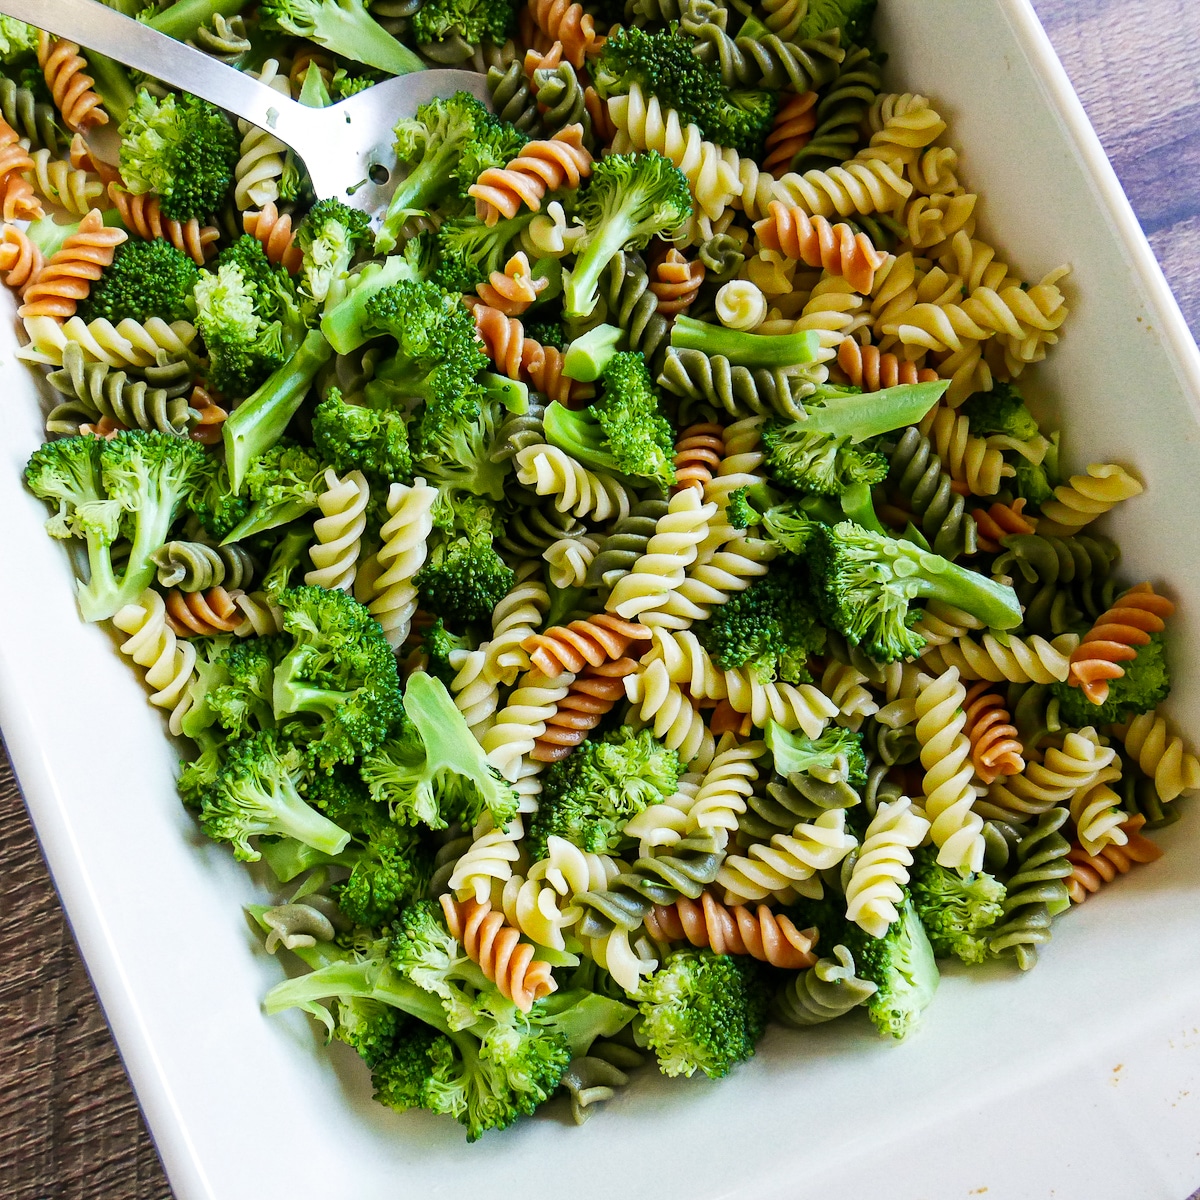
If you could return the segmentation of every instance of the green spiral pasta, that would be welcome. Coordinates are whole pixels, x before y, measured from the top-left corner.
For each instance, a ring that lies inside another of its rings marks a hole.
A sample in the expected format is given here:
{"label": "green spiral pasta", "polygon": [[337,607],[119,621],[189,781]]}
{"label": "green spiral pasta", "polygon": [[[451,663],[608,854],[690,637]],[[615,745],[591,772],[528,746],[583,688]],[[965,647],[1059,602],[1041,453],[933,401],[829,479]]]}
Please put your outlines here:
{"label": "green spiral pasta", "polygon": [[600,292],[606,307],[608,321],[626,331],[630,349],[642,352],[652,376],[661,370],[669,342],[671,321],[658,311],[658,298],[649,288],[649,272],[642,257],[633,251],[622,251],[614,256],[602,276]]}
{"label": "green spiral pasta", "polygon": [[552,132],[571,124],[579,124],[583,127],[583,142],[590,147],[595,146],[591,118],[585,105],[583,86],[573,66],[568,62],[562,62],[555,67],[535,70],[532,78],[537,87],[537,106],[542,110],[542,122],[545,129]]}
{"label": "green spiral pasta", "polygon": [[713,829],[700,831],[681,840],[654,857],[639,857],[630,869],[614,877],[606,890],[582,893],[575,898],[583,910],[577,929],[582,937],[603,938],[617,929],[632,931],[639,927],[652,907],[671,903],[681,895],[693,900],[699,897],[704,888],[715,880],[725,855],[725,830]]}
{"label": "green spiral pasta", "polygon": [[166,362],[162,365],[145,368],[143,378],[134,378],[101,362],[86,362],[83,349],[76,342],[67,342],[63,347],[61,368],[50,373],[47,380],[56,391],[70,399],[52,409],[47,418],[47,433],[76,434],[81,423],[94,422],[105,416],[126,427],[152,430],[184,436],[198,416],[187,404],[192,385],[192,370],[186,362]]}
{"label": "green spiral pasta", "polygon": [[865,120],[882,86],[881,69],[866,48],[850,47],[839,67],[837,75],[824,92],[816,108],[817,124],[808,142],[794,157],[790,169],[801,172],[838,165],[853,157],[862,140]]}
{"label": "green spiral pasta", "polygon": [[886,768],[915,762],[919,756],[919,748],[912,723],[894,727],[878,721],[872,716],[867,716],[860,729],[863,748],[869,759],[878,760]]}
{"label": "green spiral pasta", "polygon": [[548,547],[563,538],[576,537],[584,532],[585,525],[569,511],[560,511],[549,499],[517,507],[508,519],[504,536],[496,541],[497,546],[517,558],[539,558]]}
{"label": "green spiral pasta", "polygon": [[495,441],[495,448],[490,455],[490,460],[497,463],[509,461],[521,450],[530,445],[542,444],[546,441],[543,420],[547,405],[540,393],[530,392],[527,410],[521,414],[511,413],[506,415],[499,427]]}
{"label": "green spiral pasta", "polygon": [[167,542],[151,556],[157,568],[157,580],[161,587],[178,589],[185,592],[204,591],[213,586],[222,585],[229,589],[249,589],[252,585],[256,567],[248,551],[239,545],[213,547],[204,543],[177,540]]}
{"label": "green spiral pasta", "polygon": [[703,62],[717,65],[723,81],[729,87],[778,89],[789,86],[798,93],[819,89],[833,80],[845,55],[839,44],[840,31],[832,30],[798,43],[787,42],[775,34],[768,33],[758,37],[733,37],[723,29],[725,12],[710,0],[690,0],[679,27],[696,40],[696,55]]}
{"label": "green spiral pasta", "polygon": [[813,967],[795,974],[774,997],[773,1014],[784,1024],[799,1028],[825,1023],[844,1015],[865,1002],[877,991],[877,984],[855,975],[855,964],[851,953],[844,945],[835,945],[832,957],[822,957]]}
{"label": "green spiral pasta", "polygon": [[716,234],[701,243],[697,250],[697,256],[706,268],[706,282],[723,283],[734,278],[744,263],[746,258],[742,242],[728,233]]}
{"label": "green spiral pasta", "polygon": [[701,350],[671,347],[667,350],[658,379],[659,385],[688,401],[708,403],[736,417],[778,413],[796,420],[803,419],[803,407],[800,400],[815,389],[803,376],[782,369],[752,368],[732,365],[723,355],[705,355]]}
{"label": "green spiral pasta", "polygon": [[229,65],[236,65],[242,57],[250,52],[253,45],[247,36],[244,19],[238,14],[229,19],[217,12],[210,21],[198,27],[191,43],[209,55]]}
{"label": "green spiral pasta", "polygon": [[609,591],[619,578],[626,574],[642,554],[654,533],[657,522],[667,511],[667,500],[653,498],[634,505],[629,514],[616,523],[601,541],[597,552],[589,566],[585,582],[586,586]]}
{"label": "green spiral pasta", "polygon": [[29,139],[32,148],[47,148],[57,157],[65,153],[67,138],[57,121],[57,113],[51,105],[40,100],[32,90],[17,83],[6,75],[0,74],[0,113],[8,124],[20,135]]}
{"label": "green spiral pasta", "polygon": [[610,1039],[599,1039],[592,1043],[587,1055],[573,1058],[561,1081],[561,1086],[569,1093],[572,1115],[576,1124],[583,1124],[591,1114],[593,1106],[612,1098],[617,1089],[628,1085],[630,1081],[629,1072],[646,1062],[645,1055],[632,1047]]}
{"label": "green spiral pasta", "polygon": [[376,366],[386,355],[378,345],[369,345],[351,353],[335,355],[322,369],[317,379],[317,390],[323,399],[334,386],[342,393],[343,399],[350,403],[361,402],[367,385],[374,379]]}
{"label": "green spiral pasta", "polygon": [[1025,827],[1015,822],[996,819],[985,820],[982,832],[984,843],[984,869],[990,873],[995,874],[1005,870],[1010,864],[1016,861],[1017,851],[1021,838],[1028,832]]}
{"label": "green spiral pasta", "polygon": [[1018,869],[1007,882],[1008,893],[1003,905],[1003,917],[988,943],[992,952],[999,955],[1013,954],[1021,971],[1028,970],[1037,964],[1038,948],[1050,942],[1052,918],[1070,905],[1065,879],[1073,868],[1066,857],[1071,847],[1058,830],[1070,819],[1067,808],[1055,807],[1041,814],[1035,827],[1020,840],[1017,847]]}
{"label": "green spiral pasta", "polygon": [[934,552],[950,559],[977,551],[977,527],[974,518],[967,513],[964,498],[955,491],[951,477],[945,470],[930,441],[915,426],[907,428],[889,455],[890,465],[887,483],[911,503],[915,523],[929,542]]}
{"label": "green spiral pasta", "polygon": [[761,788],[756,787],[747,799],[747,810],[739,817],[737,841],[741,847],[766,841],[779,832],[791,832],[799,822],[814,820],[826,811],[852,808],[861,802],[860,794],[846,781],[844,774],[829,772],[829,778],[823,779],[813,774],[797,772],[784,779],[776,775]]}
{"label": "green spiral pasta", "polygon": [[514,61],[504,68],[492,67],[487,74],[487,84],[495,112],[502,119],[509,122],[522,132],[531,137],[541,132],[542,124],[537,104],[520,62]]}

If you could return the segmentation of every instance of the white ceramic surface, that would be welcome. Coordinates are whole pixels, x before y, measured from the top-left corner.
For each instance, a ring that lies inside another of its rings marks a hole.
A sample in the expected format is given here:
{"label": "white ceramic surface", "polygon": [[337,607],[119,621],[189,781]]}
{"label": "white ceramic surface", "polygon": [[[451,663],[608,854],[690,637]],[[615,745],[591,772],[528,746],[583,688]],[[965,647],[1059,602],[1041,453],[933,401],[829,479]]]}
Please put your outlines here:
{"label": "white ceramic surface", "polygon": [[[948,975],[920,1033],[901,1046],[884,1043],[861,1021],[799,1034],[773,1031],[754,1060],[721,1084],[643,1078],[581,1130],[568,1126],[564,1107],[469,1148],[454,1123],[424,1114],[393,1115],[370,1101],[368,1076],[344,1046],[326,1050],[305,1017],[263,1018],[258,1000],[282,972],[249,931],[239,908],[268,894],[225,850],[201,840],[172,793],[173,751],[136,678],[103,631],[78,623],[65,554],[42,533],[43,507],[20,489],[20,469],[40,437],[34,393],[8,320],[0,330],[6,426],[0,453],[0,722],[60,892],[179,1200],[282,1200],[547,1194],[700,1200],[869,1194],[894,1200],[929,1200],[986,1194],[989,1200],[1180,1199],[1200,1180],[1200,873],[1196,867],[1200,812],[1157,836],[1169,853],[1062,920],[1040,966],[1026,978],[1004,968]],[[881,0],[878,30],[893,86],[930,94],[949,121],[968,183],[984,195],[981,227],[1026,279],[1070,261],[1073,311],[1062,343],[1028,383],[1062,418],[1069,466],[1112,456],[1138,469],[1150,486],[1113,521],[1129,579],[1161,579],[1177,599],[1175,715],[1200,729],[1200,522],[1188,502],[1200,462],[1200,358],[1101,150],[1026,0]]]}

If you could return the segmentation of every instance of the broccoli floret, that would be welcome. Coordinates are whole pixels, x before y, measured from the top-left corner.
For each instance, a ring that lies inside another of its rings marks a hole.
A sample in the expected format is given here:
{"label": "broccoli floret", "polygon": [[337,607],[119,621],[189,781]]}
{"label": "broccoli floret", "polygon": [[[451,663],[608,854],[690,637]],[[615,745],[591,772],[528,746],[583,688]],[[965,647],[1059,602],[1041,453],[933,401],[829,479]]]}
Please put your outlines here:
{"label": "broccoli floret", "polygon": [[1022,456],[1018,456],[1014,465],[1015,469],[1014,488],[1018,496],[1035,506],[1039,507],[1052,497],[1054,490],[1054,485],[1044,463],[1036,464]]}
{"label": "broccoli floret", "polygon": [[543,320],[524,322],[525,332],[527,337],[545,347],[551,347],[564,351],[570,343],[560,321]]}
{"label": "broccoli floret", "polygon": [[154,193],[160,198],[164,215],[176,220],[205,219],[220,207],[230,186],[240,149],[240,138],[232,123],[220,110],[196,96],[170,94],[160,101],[143,89],[120,127],[120,168],[125,186],[135,194]]}
{"label": "broccoli floret", "polygon": [[39,33],[38,29],[15,18],[0,14],[0,62],[6,65],[17,63],[31,55],[36,55]]}
{"label": "broccoli floret", "polygon": [[798,31],[793,37],[794,42],[814,37],[830,29],[840,29],[842,34],[841,41],[842,45],[860,45],[868,38],[877,0],[810,0],[807,13]]}
{"label": "broccoli floret", "polygon": [[825,495],[840,495],[854,484],[875,485],[887,475],[888,459],[865,444],[867,439],[917,422],[935,404],[948,385],[947,380],[934,383],[905,385],[869,394],[829,389],[806,402],[807,419],[797,422],[774,417],[764,424],[762,433],[767,471],[775,480],[796,490]]}
{"label": "broccoli floret", "polygon": [[[166,541],[177,514],[195,489],[204,483],[209,460],[200,445],[163,432],[122,431],[109,441],[92,437],[65,438],[42,446],[30,457],[24,476],[33,493],[57,505],[58,511],[46,527],[53,537],[82,537],[87,545],[90,579],[78,586],[77,598],[82,616],[87,621],[106,620],[127,604],[135,603],[158,572],[153,556]],[[121,533],[130,539],[129,555],[119,574],[111,556],[112,545]]]}
{"label": "broccoli floret", "polygon": [[617,29],[606,41],[592,71],[601,97],[627,93],[635,82],[648,94],[657,98],[664,108],[676,110],[683,124],[696,124],[705,138],[749,156],[757,156],[774,117],[778,101],[777,95],[769,92],[730,92],[724,85],[716,64],[701,63],[694,54],[694,40],[674,29],[651,32],[639,28]]}
{"label": "broccoli floret", "polygon": [[472,217],[451,219],[441,223],[436,236],[437,262],[433,277],[439,285],[453,293],[469,293],[503,265],[506,252],[513,240],[539,214],[530,210],[490,226]]}
{"label": "broccoli floret", "polygon": [[[460,91],[447,98],[435,98],[418,107],[414,117],[401,120],[395,127],[395,148],[399,164],[410,169],[393,194],[374,244],[377,253],[389,253],[396,245],[404,222],[411,216],[424,214],[448,197],[466,197],[467,188],[488,168],[503,166],[518,153],[527,140],[524,134],[489,112],[483,104],[467,92]],[[414,24],[439,8],[436,0],[429,0],[415,16]],[[494,6],[498,0],[484,0]]]}
{"label": "broccoli floret", "polygon": [[[418,427],[416,471],[442,493],[443,503],[457,504],[463,493],[496,501],[504,499],[505,480],[511,467],[511,458],[496,462],[492,456],[500,448],[498,412],[484,404],[473,418],[453,419],[442,406],[427,408]],[[491,534],[491,517],[489,513],[487,535]]]}
{"label": "broccoli floret", "polygon": [[394,820],[409,824],[423,823],[436,830],[456,821],[471,827],[488,811],[497,829],[505,827],[516,810],[517,794],[488,763],[487,758],[441,681],[420,670],[409,677],[404,696],[405,718],[377,752],[366,754],[360,769],[374,799],[387,804]]}
{"label": "broccoli floret", "polygon": [[906,891],[899,919],[891,924],[884,938],[875,938],[852,923],[847,923],[841,939],[851,952],[860,976],[875,983],[878,989],[868,1001],[868,1013],[880,1032],[899,1040],[905,1038],[918,1024],[922,1014],[931,1001],[940,979],[934,953],[921,921]]}
{"label": "broccoli floret", "polygon": [[602,374],[603,390],[599,401],[584,410],[571,411],[554,401],[545,412],[544,424],[547,440],[591,468],[653,481],[665,492],[675,481],[673,428],[660,409],[659,398],[641,353],[621,352],[610,358]]}
{"label": "broccoli floret", "polygon": [[659,743],[648,728],[636,732],[626,726],[595,739],[586,740],[574,753],[551,766],[543,776],[543,789],[526,838],[533,861],[545,857],[547,840],[551,835],[562,837],[584,850],[609,853],[619,846],[624,825],[649,805],[665,802],[674,794],[682,766],[678,754]]}
{"label": "broccoli floret", "polygon": [[623,249],[643,249],[654,236],[673,238],[692,216],[692,201],[686,177],[666,158],[656,152],[607,156],[595,164],[591,180],[580,198],[577,215],[584,225],[584,233],[576,244],[575,266],[564,278],[564,311],[568,317],[587,317],[597,302],[600,278],[614,256]]}
{"label": "broccoli floret", "polygon": [[393,75],[401,75],[425,69],[418,56],[394,38],[370,16],[365,0],[265,0],[259,7],[259,13],[268,22],[288,34],[309,40],[342,57],[374,67]]}
{"label": "broccoli floret", "polygon": [[263,834],[291,837],[326,854],[338,854],[347,844],[351,835],[305,803],[298,789],[305,776],[305,756],[300,749],[274,731],[266,731],[226,744],[225,761],[203,799],[200,811],[200,827],[212,840],[230,842],[238,860],[257,861],[261,855],[249,839]]}
{"label": "broccoli floret", "polygon": [[956,871],[949,870],[937,864],[935,847],[916,850],[910,885],[913,904],[928,937],[935,955],[940,958],[955,956],[967,963],[982,963],[989,955],[987,934],[1002,917],[1006,886],[987,873],[973,873],[964,878]]}
{"label": "broccoli floret", "polygon": [[443,614],[455,624],[467,624],[488,618],[513,585],[515,575],[495,550],[493,540],[500,531],[491,503],[468,495],[455,498],[452,505],[439,503],[434,512],[435,527],[445,528],[447,512],[452,525],[449,536],[433,547],[427,562],[413,580],[421,596],[423,606],[429,611]]}
{"label": "broccoli floret", "polygon": [[373,262],[352,273],[346,280],[345,293],[335,298],[331,296],[321,319],[321,330],[338,354],[351,353],[377,334],[366,315],[366,304],[378,293],[400,282],[420,282],[429,269],[425,238],[416,238],[406,243],[403,253],[387,257],[382,263]]}
{"label": "broccoli floret", "polygon": [[459,37],[474,47],[488,40],[498,45],[503,43],[513,31],[516,18],[516,6],[513,0],[426,0],[411,20],[412,35],[419,44],[436,43]]}
{"label": "broccoli floret", "polygon": [[356,997],[346,997],[335,1001],[336,1024],[332,1033],[336,1039],[352,1047],[373,1071],[397,1056],[401,1046],[411,1040],[412,1031],[426,1028],[416,1023],[409,1023],[400,1011],[379,1001]]}
{"label": "broccoli floret", "polygon": [[316,303],[326,303],[332,290],[338,295],[357,253],[370,245],[370,222],[366,213],[348,207],[333,197],[320,200],[306,215],[297,230],[296,243],[303,252],[302,280],[306,292]]}
{"label": "broccoli floret", "polygon": [[324,475],[326,464],[305,447],[287,438],[282,439],[252,460],[246,469],[245,486],[250,505],[241,520],[223,539],[228,542],[239,541],[257,534],[277,528],[303,516],[316,506],[319,494],[325,490]]}
{"label": "broccoli floret", "polygon": [[698,1069],[712,1079],[724,1077],[735,1065],[750,1058],[765,1028],[769,1006],[769,994],[763,969],[752,958],[713,954],[710,950],[686,949],[673,952],[659,969],[642,984],[637,993],[640,1019],[634,1030],[639,1042],[654,1051],[661,1071],[668,1076],[692,1076]]}
{"label": "broccoli floret", "polygon": [[817,739],[811,739],[796,730],[790,732],[773,720],[768,720],[765,727],[765,740],[773,758],[775,773],[784,777],[797,773],[819,771],[840,773],[853,786],[863,786],[866,782],[867,763],[859,734],[843,727],[831,725]]}
{"label": "broccoli floret", "polygon": [[833,527],[816,526],[809,553],[810,575],[818,606],[826,622],[881,663],[919,655],[926,640],[910,628],[920,617],[920,609],[909,609],[913,599],[938,598],[969,613],[994,629],[1015,629],[1023,620],[1019,602],[1012,589],[907,542],[878,534],[846,520]]}
{"label": "broccoli floret", "polygon": [[211,537],[219,542],[227,538],[247,516],[251,505],[248,499],[233,492],[225,464],[213,456],[208,460],[196,486],[186,500],[187,507]]}
{"label": "broccoli floret", "polygon": [[312,419],[312,433],[315,450],[340,474],[358,469],[377,487],[384,487],[393,482],[409,482],[412,477],[412,460],[409,448],[407,424],[400,413],[347,404],[338,388],[332,388],[315,410]]}
{"label": "broccoli floret", "polygon": [[427,660],[426,671],[442,682],[448,690],[457,672],[450,664],[450,655],[456,651],[471,648],[468,639],[450,633],[445,627],[443,620],[439,617],[425,632],[421,642],[421,649]]}
{"label": "broccoli floret", "polygon": [[701,642],[723,669],[747,668],[764,684],[780,679],[793,684],[812,680],[806,665],[809,655],[820,652],[825,642],[825,631],[801,593],[794,576],[777,562],[769,574],[715,609],[709,620],[697,623],[695,629]]}
{"label": "broccoli floret", "polygon": [[276,636],[247,638],[232,645],[220,656],[225,678],[207,693],[206,700],[222,727],[237,739],[247,737],[257,732],[275,728],[276,723],[272,703],[272,693],[275,668],[287,649],[286,639]]}
{"label": "broccoli floret", "polygon": [[1108,682],[1106,699],[1100,704],[1093,703],[1080,687],[1064,682],[1054,683],[1050,689],[1059,702],[1059,715],[1064,724],[1080,727],[1121,723],[1138,714],[1152,711],[1169,695],[1171,683],[1169,668],[1166,660],[1164,634],[1151,634],[1149,643],[1137,647],[1136,657],[1120,664],[1125,674]]}
{"label": "broccoli floret", "polygon": [[103,318],[116,323],[128,317],[141,323],[154,316],[169,321],[190,319],[194,312],[193,289],[199,278],[199,270],[190,258],[163,238],[148,240],[130,240],[118,247],[112,263],[93,284],[89,295],[80,307],[80,316],[87,321]]}
{"label": "broccoli floret", "polygon": [[279,441],[296,411],[307,394],[318,373],[333,355],[333,348],[320,332],[313,330],[308,333],[294,354],[271,374],[223,423],[223,437],[231,487],[235,491],[241,490],[252,462],[264,454]]}
{"label": "broccoli floret", "polygon": [[970,433],[978,436],[1005,435],[1023,441],[1028,441],[1040,434],[1039,426],[1030,413],[1019,390],[1010,383],[996,382],[992,390],[973,394],[964,404],[961,411],[969,418]]}

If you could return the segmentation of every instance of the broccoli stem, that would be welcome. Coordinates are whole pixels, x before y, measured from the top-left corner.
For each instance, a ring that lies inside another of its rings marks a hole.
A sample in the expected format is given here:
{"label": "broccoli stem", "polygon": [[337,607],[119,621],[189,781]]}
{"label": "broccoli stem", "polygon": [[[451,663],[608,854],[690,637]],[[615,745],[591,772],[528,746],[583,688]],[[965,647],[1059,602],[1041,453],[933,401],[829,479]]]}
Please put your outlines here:
{"label": "broccoli stem", "polygon": [[302,517],[312,510],[313,506],[301,500],[291,500],[278,505],[271,505],[256,503],[247,515],[222,541],[219,545],[228,545],[242,541],[257,534],[278,528]]}
{"label": "broccoli stem", "polygon": [[521,381],[511,379],[493,372],[487,371],[480,374],[478,379],[484,390],[485,397],[489,403],[500,404],[508,411],[517,415],[525,414],[528,410],[529,402],[529,386]]}
{"label": "broccoli stem", "polygon": [[969,570],[903,540],[888,539],[894,548],[886,550],[883,557],[890,559],[897,577],[913,576],[914,596],[940,600],[970,613],[993,629],[1006,630],[1018,627],[1023,619],[1020,604],[1013,589],[977,572]]}
{"label": "broccoli stem", "polygon": [[594,382],[600,378],[611,359],[618,353],[625,336],[624,331],[612,325],[601,324],[571,342],[564,357],[563,374],[582,382]]}
{"label": "broccoli stem", "polygon": [[274,823],[285,836],[296,839],[318,851],[333,856],[342,854],[350,840],[350,834],[306,803],[292,785],[288,783],[275,789],[271,797],[270,806],[275,818]]}
{"label": "broccoli stem", "polygon": [[318,866],[333,865],[353,867],[361,856],[361,851],[351,850],[335,856],[323,853],[294,838],[287,838],[260,846],[262,857],[280,883],[289,882],[304,872]]}
{"label": "broccoli stem", "polygon": [[564,314],[570,318],[581,318],[590,315],[597,302],[600,276],[610,261],[637,233],[637,224],[629,213],[618,210],[603,227],[598,237],[587,245],[576,261],[575,267],[564,275]]}
{"label": "broccoli stem", "polygon": [[876,392],[830,397],[822,406],[809,409],[808,420],[793,423],[804,433],[821,434],[836,438],[849,438],[856,443],[875,436],[918,423],[941,397],[949,385],[949,379],[932,382],[897,386]]}
{"label": "broccoli stem", "polygon": [[818,348],[818,335],[810,330],[783,335],[762,335],[723,328],[682,315],[677,317],[672,327],[670,341],[671,347],[698,350],[708,355],[719,355],[728,359],[731,364],[749,367],[779,368],[804,364],[812,360]]}
{"label": "broccoli stem", "polygon": [[231,490],[236,494],[241,491],[250,462],[277,442],[307,393],[319,370],[333,355],[333,347],[319,331],[309,332],[292,358],[269,377],[258,390],[236,408],[224,425],[223,435]]}
{"label": "broccoli stem", "polygon": [[147,23],[153,28],[182,41],[192,37],[200,27],[217,15],[231,17],[241,12],[245,7],[245,0],[177,0],[177,2],[155,16]]}
{"label": "broccoli stem", "polygon": [[93,78],[95,87],[112,119],[117,125],[124,121],[136,100],[136,94],[125,68],[107,56],[88,48],[86,52],[89,73]]}
{"label": "broccoli stem", "polygon": [[362,346],[371,336],[367,331],[366,305],[369,300],[380,291],[399,282],[416,280],[412,266],[402,255],[387,257],[382,264],[371,264],[352,280],[354,286],[344,297],[326,311],[321,321],[321,330],[334,350],[340,354],[350,353]]}
{"label": "broccoli stem", "polygon": [[426,212],[432,200],[448,188],[457,163],[458,143],[454,143],[423,159],[398,185],[392,196],[375,240],[374,249],[376,254],[388,254],[395,248],[405,221],[409,216]]}
{"label": "broccoli stem", "polygon": [[343,7],[339,0],[327,0],[321,7],[311,36],[316,43],[344,56],[394,75],[399,75],[426,70],[425,65],[417,55],[399,42],[361,8]]}

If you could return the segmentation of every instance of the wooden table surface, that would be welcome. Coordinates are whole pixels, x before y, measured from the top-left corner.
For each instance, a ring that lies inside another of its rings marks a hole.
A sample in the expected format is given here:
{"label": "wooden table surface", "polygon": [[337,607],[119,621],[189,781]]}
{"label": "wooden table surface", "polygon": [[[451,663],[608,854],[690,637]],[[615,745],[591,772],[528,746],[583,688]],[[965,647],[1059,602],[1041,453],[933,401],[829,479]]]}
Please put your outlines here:
{"label": "wooden table surface", "polygon": [[[6,757],[0,756],[0,1085],[0,1196],[12,1200],[165,1200],[172,1196],[43,862]],[[1033,0],[1131,200],[1195,335],[1200,329],[1200,194],[1200,5],[1194,0]]]}

